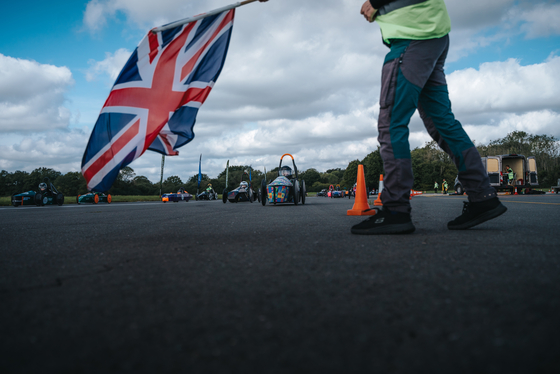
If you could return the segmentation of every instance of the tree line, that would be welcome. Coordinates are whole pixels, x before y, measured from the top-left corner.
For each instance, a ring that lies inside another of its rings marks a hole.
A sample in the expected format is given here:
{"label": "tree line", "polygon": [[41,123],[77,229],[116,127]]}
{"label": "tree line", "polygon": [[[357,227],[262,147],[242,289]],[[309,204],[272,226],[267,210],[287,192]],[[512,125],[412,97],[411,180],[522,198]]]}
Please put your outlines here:
{"label": "tree line", "polygon": [[[545,135],[533,135],[520,131],[514,131],[503,138],[477,147],[481,156],[508,154],[516,153],[536,157],[538,172],[539,186],[546,188],[556,184],[560,174],[560,148],[558,139]],[[300,179],[304,179],[308,191],[317,192],[332,185],[339,185],[343,188],[351,188],[356,181],[358,165],[363,164],[366,184],[369,189],[378,188],[380,175],[385,174],[379,149],[368,154],[364,159],[351,161],[345,169],[336,168],[321,172],[313,168],[298,172]],[[6,196],[31,190],[37,190],[38,185],[47,176],[58,190],[67,196],[76,196],[87,192],[86,181],[80,172],[69,172],[64,174],[53,169],[41,167],[29,172],[21,171],[9,172],[3,169],[0,174],[0,196]],[[432,190],[435,180],[440,184],[445,178],[452,188],[457,173],[457,169],[449,156],[433,141],[411,151],[415,190]],[[198,173],[184,181],[176,175],[169,176],[161,183],[152,183],[146,176],[137,176],[132,168],[126,167],[120,171],[118,177],[108,193],[115,195],[157,195],[161,193],[174,192],[182,187],[192,194],[198,191]],[[249,181],[249,172],[254,189],[258,188],[264,178],[268,183],[278,175],[278,167],[266,172],[243,165],[234,165],[229,167],[228,183],[226,186],[226,168],[216,178],[211,178],[206,174],[202,174],[200,192],[210,185],[220,194],[225,188],[229,191],[237,187],[242,180]]]}

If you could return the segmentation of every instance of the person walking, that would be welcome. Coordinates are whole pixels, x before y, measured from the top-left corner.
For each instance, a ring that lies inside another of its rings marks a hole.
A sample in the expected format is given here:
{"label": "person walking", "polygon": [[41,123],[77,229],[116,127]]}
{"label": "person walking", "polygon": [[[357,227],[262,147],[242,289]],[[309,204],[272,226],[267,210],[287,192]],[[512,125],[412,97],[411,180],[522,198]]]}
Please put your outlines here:
{"label": "person walking", "polygon": [[442,185],[443,189],[443,194],[447,194],[448,192],[448,184],[446,180],[444,178],[443,181]]}
{"label": "person walking", "polygon": [[434,193],[438,194],[437,193],[437,191],[439,186],[437,180],[434,184]]}
{"label": "person walking", "polygon": [[460,123],[455,118],[451,109],[444,68],[449,46],[449,35],[451,24],[444,0],[368,0],[362,5],[361,13],[369,23],[375,21],[380,25],[383,41],[390,49],[385,58],[381,76],[380,110],[378,121],[378,139],[385,170],[384,187],[381,197],[383,208],[379,213],[350,228],[353,234],[375,235],[380,234],[403,234],[415,232],[415,227],[411,219],[410,192],[413,186],[413,178],[409,140],[409,120],[417,109],[429,134],[452,159],[459,171],[458,177],[468,194],[468,201],[464,205],[462,214],[447,224],[448,229],[455,230],[467,229],[503,214],[507,209],[499,200],[484,169],[479,153]]}

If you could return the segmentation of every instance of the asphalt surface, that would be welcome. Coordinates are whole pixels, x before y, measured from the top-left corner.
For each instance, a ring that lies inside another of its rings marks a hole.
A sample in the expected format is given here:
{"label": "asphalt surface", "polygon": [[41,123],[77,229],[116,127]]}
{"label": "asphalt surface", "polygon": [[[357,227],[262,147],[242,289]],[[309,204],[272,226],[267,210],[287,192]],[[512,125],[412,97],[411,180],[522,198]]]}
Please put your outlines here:
{"label": "asphalt surface", "polygon": [[345,216],[354,200],[309,197],[305,206],[210,202],[136,203],[0,208],[0,373],[9,373],[529,373],[560,373],[560,195],[502,196],[508,211],[502,216],[468,231],[448,231],[445,223],[461,213],[463,196],[421,196],[412,199],[415,234],[396,236],[351,236],[349,228],[363,218]]}

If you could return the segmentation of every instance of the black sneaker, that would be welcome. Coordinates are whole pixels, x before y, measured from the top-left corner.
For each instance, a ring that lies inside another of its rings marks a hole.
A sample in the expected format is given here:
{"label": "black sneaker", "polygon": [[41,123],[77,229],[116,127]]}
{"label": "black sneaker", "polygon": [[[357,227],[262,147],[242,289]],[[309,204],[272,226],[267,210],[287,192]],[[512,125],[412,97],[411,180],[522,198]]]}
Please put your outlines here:
{"label": "black sneaker", "polygon": [[499,216],[507,211],[507,208],[501,203],[497,197],[492,198],[492,199],[480,202],[464,202],[463,210],[461,215],[448,223],[448,229],[453,230],[464,230],[470,228]]}
{"label": "black sneaker", "polygon": [[385,208],[376,214],[377,215],[372,216],[358,224],[352,226],[351,231],[353,234],[366,235],[403,234],[407,234],[415,231],[415,227],[412,223],[410,214],[397,212],[392,212]]}

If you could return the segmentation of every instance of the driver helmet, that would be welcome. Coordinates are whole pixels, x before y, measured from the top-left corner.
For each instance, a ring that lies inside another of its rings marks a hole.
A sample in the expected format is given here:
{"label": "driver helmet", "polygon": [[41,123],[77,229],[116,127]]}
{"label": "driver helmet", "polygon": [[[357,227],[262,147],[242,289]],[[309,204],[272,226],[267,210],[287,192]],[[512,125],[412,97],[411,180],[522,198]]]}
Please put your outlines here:
{"label": "driver helmet", "polygon": [[43,182],[38,185],[40,186],[38,186],[40,191],[46,191],[47,189],[47,184]]}
{"label": "driver helmet", "polygon": [[288,166],[282,166],[279,173],[281,176],[288,177],[292,175],[292,169]]}
{"label": "driver helmet", "polygon": [[244,188],[248,188],[248,183],[244,181],[243,180],[240,184],[240,187]]}

